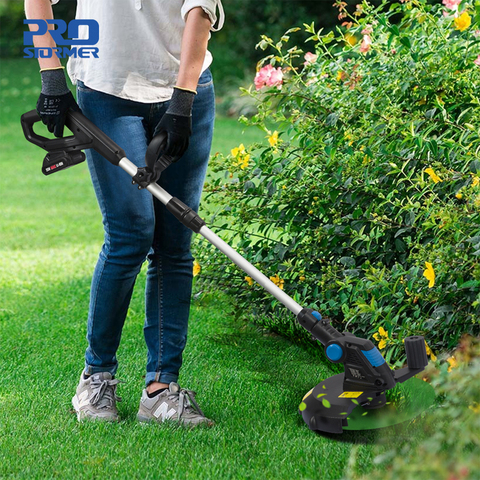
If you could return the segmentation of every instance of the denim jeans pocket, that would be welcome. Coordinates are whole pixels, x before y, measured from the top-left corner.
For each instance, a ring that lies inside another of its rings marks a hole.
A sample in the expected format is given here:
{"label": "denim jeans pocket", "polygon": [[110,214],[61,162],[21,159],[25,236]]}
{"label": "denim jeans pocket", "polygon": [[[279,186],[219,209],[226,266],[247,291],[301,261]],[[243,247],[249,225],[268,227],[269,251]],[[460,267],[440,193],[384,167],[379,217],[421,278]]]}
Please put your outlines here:
{"label": "denim jeans pocket", "polygon": [[209,68],[207,68],[201,75],[198,82],[197,87],[198,88],[202,88],[210,86],[213,82],[213,79],[212,74]]}

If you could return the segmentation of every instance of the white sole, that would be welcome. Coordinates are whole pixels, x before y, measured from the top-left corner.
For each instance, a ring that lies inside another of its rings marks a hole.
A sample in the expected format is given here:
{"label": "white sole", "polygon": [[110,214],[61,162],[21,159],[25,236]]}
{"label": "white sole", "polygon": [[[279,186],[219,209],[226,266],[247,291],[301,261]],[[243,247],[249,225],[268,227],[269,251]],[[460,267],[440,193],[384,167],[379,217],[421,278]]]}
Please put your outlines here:
{"label": "white sole", "polygon": [[77,419],[80,423],[81,420],[80,415],[79,404],[78,399],[76,393],[75,395],[72,399],[72,404],[74,409],[76,413]]}
{"label": "white sole", "polygon": [[81,411],[79,406],[79,402],[76,394],[72,399],[72,404],[76,413],[77,419],[80,423],[85,420],[90,421],[99,421],[118,422],[119,420],[118,415],[109,417],[105,417],[96,415],[90,415],[88,411]]}

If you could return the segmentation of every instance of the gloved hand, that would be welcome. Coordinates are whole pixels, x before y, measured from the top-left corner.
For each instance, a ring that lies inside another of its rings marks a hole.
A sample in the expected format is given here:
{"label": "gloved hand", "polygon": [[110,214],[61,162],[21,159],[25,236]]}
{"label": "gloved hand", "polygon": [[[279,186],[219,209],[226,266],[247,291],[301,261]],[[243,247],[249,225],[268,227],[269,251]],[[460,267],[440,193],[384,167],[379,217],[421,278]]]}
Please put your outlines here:
{"label": "gloved hand", "polygon": [[49,131],[57,137],[62,137],[67,113],[70,107],[75,111],[81,111],[70,90],[68,89],[63,68],[59,67],[58,69],[46,70],[41,71],[42,89],[41,93],[37,102],[36,109],[43,122],[47,127]]}
{"label": "gloved hand", "polygon": [[197,92],[182,89],[178,87],[174,87],[174,91],[168,108],[155,129],[154,137],[163,130],[167,133],[167,145],[164,154],[178,158],[182,156],[188,148],[189,142],[189,138],[192,132],[192,122],[191,118],[193,102]]}

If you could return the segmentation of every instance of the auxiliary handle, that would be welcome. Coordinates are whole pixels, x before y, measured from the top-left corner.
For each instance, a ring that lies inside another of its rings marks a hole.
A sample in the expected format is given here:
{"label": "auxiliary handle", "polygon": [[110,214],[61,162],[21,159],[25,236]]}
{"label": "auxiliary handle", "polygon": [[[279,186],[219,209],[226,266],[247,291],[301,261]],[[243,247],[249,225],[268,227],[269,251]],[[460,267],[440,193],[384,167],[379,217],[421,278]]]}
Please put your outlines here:
{"label": "auxiliary handle", "polygon": [[180,157],[173,157],[163,153],[167,144],[167,133],[162,131],[154,136],[148,145],[145,157],[146,167],[139,168],[136,174],[132,177],[133,179],[132,184],[138,184],[139,189],[145,188],[149,185],[158,181],[161,175],[161,173],[173,163],[177,161]]}

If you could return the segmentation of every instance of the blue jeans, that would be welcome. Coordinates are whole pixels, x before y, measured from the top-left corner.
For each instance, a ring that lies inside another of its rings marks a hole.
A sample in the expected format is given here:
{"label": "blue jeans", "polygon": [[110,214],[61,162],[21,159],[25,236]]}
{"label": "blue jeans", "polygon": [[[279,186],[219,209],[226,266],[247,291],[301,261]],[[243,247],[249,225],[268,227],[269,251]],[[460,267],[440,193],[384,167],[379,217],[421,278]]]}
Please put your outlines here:
{"label": "blue jeans", "polygon": [[[144,261],[148,259],[145,299],[145,314],[144,335],[148,351],[146,373],[146,384],[156,381],[167,383],[177,381],[187,337],[187,330],[191,296],[193,260],[190,248],[192,232],[184,226],[155,198],[147,190],[139,190],[121,168],[114,166],[93,150],[87,150],[87,161],[97,199],[103,218],[105,238],[92,278],[87,333],[88,346],[85,356],[85,372],[89,374],[107,371],[114,375],[118,366],[116,355],[136,278]],[[120,146],[125,150],[127,158],[139,167],[145,165],[145,153],[156,126],[168,107],[169,102],[147,104],[126,100],[91,89],[78,81],[77,90],[78,103],[84,114]],[[210,71],[206,70],[200,77],[192,114],[193,131],[188,149],[181,159],[163,172],[158,182],[165,190],[198,212],[198,210],[209,158],[214,125],[214,89]]]}

